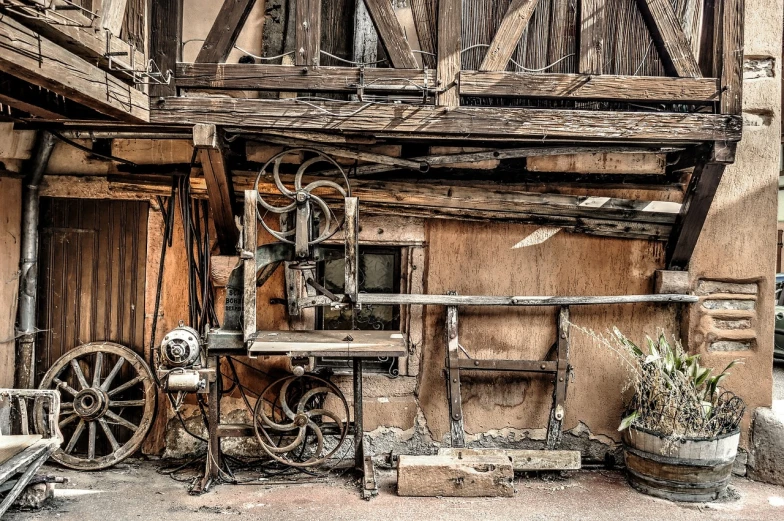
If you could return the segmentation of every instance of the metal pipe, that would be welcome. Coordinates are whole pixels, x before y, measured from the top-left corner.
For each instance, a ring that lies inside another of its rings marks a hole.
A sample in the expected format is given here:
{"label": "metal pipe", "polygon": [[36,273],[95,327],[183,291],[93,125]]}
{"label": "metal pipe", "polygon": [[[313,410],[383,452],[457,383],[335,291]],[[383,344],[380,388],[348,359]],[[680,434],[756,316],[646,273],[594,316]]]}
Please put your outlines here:
{"label": "metal pipe", "polygon": [[41,130],[29,166],[29,173],[25,179],[23,189],[19,288],[16,335],[16,357],[15,388],[33,388],[35,375],[34,364],[36,330],[36,300],[37,296],[39,204],[39,187],[56,141],[55,135]]}

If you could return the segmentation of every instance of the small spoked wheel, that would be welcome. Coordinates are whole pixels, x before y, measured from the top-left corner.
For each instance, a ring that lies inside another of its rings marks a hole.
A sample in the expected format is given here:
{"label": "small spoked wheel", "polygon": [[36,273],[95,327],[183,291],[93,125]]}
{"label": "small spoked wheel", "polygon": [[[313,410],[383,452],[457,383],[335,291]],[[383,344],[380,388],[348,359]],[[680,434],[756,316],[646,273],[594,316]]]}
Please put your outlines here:
{"label": "small spoked wheel", "polygon": [[332,382],[313,376],[306,375],[284,377],[268,385],[258,398],[254,412],[254,427],[258,441],[267,455],[279,462],[292,467],[313,467],[325,463],[342,445],[348,432],[349,420],[349,406],[343,394]]}
{"label": "small spoked wheel", "polygon": [[[61,396],[59,427],[63,435],[63,446],[52,455],[52,459],[67,467],[79,470],[98,470],[107,468],[123,460],[139,448],[152,423],[155,412],[157,395],[152,375],[144,359],[128,348],[111,342],[93,342],[72,349],[54,363],[41,380],[40,389],[58,389]],[[46,430],[44,412],[36,408],[35,419],[39,432]]]}

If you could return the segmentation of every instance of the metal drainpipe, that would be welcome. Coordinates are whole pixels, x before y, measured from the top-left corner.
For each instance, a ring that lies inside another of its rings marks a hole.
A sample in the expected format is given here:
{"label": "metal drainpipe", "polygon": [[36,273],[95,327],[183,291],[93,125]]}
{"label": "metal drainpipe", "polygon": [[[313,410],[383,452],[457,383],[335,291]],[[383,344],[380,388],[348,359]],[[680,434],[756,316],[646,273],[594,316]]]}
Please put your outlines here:
{"label": "metal drainpipe", "polygon": [[30,170],[24,181],[22,207],[20,270],[16,338],[16,355],[15,388],[33,388],[35,373],[34,369],[36,329],[36,311],[38,259],[39,195],[39,185],[45,171],[56,140],[55,136],[46,131],[40,131],[33,154],[29,164]]}

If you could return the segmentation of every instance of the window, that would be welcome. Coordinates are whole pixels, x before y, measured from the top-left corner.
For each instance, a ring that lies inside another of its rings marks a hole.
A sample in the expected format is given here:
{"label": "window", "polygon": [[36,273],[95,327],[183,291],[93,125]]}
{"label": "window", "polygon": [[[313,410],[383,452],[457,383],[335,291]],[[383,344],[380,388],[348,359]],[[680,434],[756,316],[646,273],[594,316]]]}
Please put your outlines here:
{"label": "window", "polygon": [[[384,305],[366,305],[360,310],[318,308],[316,316],[316,328],[328,330],[384,330],[399,331],[401,324],[400,306]],[[392,247],[360,247],[358,269],[359,291],[369,293],[400,293],[400,279],[401,249]],[[317,280],[332,293],[344,293],[345,269],[344,248],[327,249],[324,260],[317,264]],[[377,360],[366,360],[363,367],[369,372],[381,372],[393,375],[398,375],[398,358],[385,358]],[[315,363],[319,366],[332,368],[337,374],[349,372],[352,366],[350,359],[333,357],[318,357]]]}

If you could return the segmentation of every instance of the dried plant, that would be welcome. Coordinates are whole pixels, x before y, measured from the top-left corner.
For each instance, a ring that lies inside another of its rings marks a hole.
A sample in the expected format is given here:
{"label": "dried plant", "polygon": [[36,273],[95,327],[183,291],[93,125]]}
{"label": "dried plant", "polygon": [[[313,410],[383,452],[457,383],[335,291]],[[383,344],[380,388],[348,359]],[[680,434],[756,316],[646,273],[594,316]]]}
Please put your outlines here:
{"label": "dried plant", "polygon": [[737,430],[746,406],[739,397],[721,387],[722,381],[730,375],[729,370],[741,360],[733,360],[720,374],[713,374],[713,369],[701,366],[699,354],[690,355],[685,352],[680,342],[676,340],[669,342],[662,331],[656,339],[646,337],[647,352],[633,342],[614,327],[609,339],[590,330],[576,327],[579,331],[584,332],[619,356],[629,371],[629,380],[624,390],[633,389],[632,396],[618,430],[623,430],[633,426],[645,429],[674,440],[689,437],[714,437]]}

